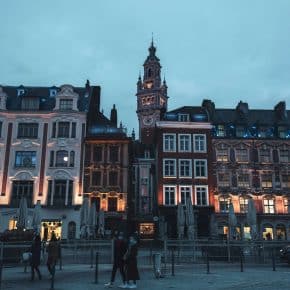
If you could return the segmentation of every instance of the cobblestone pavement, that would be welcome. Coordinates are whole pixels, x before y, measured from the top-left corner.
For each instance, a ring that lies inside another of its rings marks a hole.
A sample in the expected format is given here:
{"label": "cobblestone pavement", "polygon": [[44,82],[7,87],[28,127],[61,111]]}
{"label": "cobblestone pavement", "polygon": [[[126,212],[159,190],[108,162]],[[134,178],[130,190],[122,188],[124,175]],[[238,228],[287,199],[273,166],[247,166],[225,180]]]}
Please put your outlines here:
{"label": "cobblestone pavement", "polygon": [[[249,290],[247,289],[264,290],[272,289],[274,290],[290,288],[290,267],[281,264],[274,272],[270,266],[257,266],[245,267],[244,271],[242,274],[238,264],[217,263],[211,265],[210,274],[206,274],[206,265],[197,265],[175,266],[175,276],[171,276],[171,269],[167,269],[167,273],[164,278],[156,279],[150,266],[141,266],[139,268],[141,279],[138,283],[138,289],[163,290],[168,289],[196,289],[198,290],[209,289],[226,290],[237,289]],[[54,290],[80,290],[105,289],[104,284],[109,281],[111,265],[99,265],[99,279],[98,284],[94,284],[94,278],[95,269],[87,265],[64,265],[62,270],[57,269]],[[3,268],[1,290],[34,290],[50,289],[50,279],[45,267],[41,265],[41,271],[43,275],[43,279],[39,282],[37,279],[33,282],[30,281],[30,274],[23,271],[23,267]],[[115,289],[117,289],[120,282],[120,277],[117,272],[117,279]]]}

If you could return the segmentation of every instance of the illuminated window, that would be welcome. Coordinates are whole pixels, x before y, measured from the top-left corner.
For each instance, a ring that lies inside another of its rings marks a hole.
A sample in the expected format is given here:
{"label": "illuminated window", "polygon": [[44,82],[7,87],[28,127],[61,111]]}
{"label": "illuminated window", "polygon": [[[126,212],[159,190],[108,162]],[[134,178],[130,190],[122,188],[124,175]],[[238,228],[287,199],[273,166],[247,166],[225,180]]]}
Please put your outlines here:
{"label": "illuminated window", "polygon": [[166,152],[175,152],[176,150],[176,135],[174,134],[163,134],[163,151]]}
{"label": "illuminated window", "polygon": [[224,137],[225,135],[225,126],[223,125],[218,125],[216,129],[216,135],[219,137]]}
{"label": "illuminated window", "polygon": [[140,224],[139,225],[139,231],[140,235],[144,237],[149,236],[153,236],[154,234],[154,223],[142,223]]}
{"label": "illuminated window", "polygon": [[238,174],[237,183],[239,188],[240,187],[250,187],[250,175],[245,173],[242,173]]}
{"label": "illuminated window", "polygon": [[190,152],[191,150],[191,135],[189,134],[180,134],[178,135],[179,141],[179,152]]}
{"label": "illuminated window", "polygon": [[248,162],[248,150],[243,148],[239,148],[241,149],[236,149],[235,152],[236,161],[239,162]]}
{"label": "illuminated window", "polygon": [[261,184],[262,188],[272,188],[272,174],[261,174]]}
{"label": "illuminated window", "polygon": [[36,151],[16,151],[15,160],[15,167],[21,167],[26,168],[35,167],[36,165]]}
{"label": "illuminated window", "polygon": [[226,149],[217,149],[216,152],[216,158],[218,162],[228,162],[229,160],[228,151],[227,147]]}
{"label": "illuminated window", "polygon": [[56,162],[55,166],[58,167],[67,167],[68,165],[69,158],[68,155],[68,151],[62,150],[56,152]]}
{"label": "illuminated window", "polygon": [[267,214],[274,214],[275,212],[275,202],[273,198],[265,198],[263,201],[264,209],[264,213]]}
{"label": "illuminated window", "polygon": [[247,213],[248,211],[248,203],[249,199],[246,197],[241,197],[239,198],[240,206],[240,212],[243,213]]}
{"label": "illuminated window", "polygon": [[179,177],[187,178],[188,177],[192,177],[192,163],[191,159],[179,159]]}
{"label": "illuminated window", "polygon": [[222,172],[218,173],[218,186],[223,187],[229,187],[230,185],[230,173],[226,172]]}
{"label": "illuminated window", "polygon": [[273,230],[273,226],[270,224],[266,224],[265,226],[264,224],[263,231],[263,239],[266,240],[273,240],[274,233]]}
{"label": "illuminated window", "polygon": [[9,220],[8,228],[9,230],[13,230],[17,229],[17,219],[16,219],[13,218]]}
{"label": "illuminated window", "polygon": [[287,197],[286,196],[283,200],[284,208],[284,213],[290,213],[290,199]]}
{"label": "illuminated window", "polygon": [[220,196],[219,199],[219,204],[220,212],[223,213],[228,213],[229,209],[229,206],[231,202],[231,199],[229,197],[225,196]]}

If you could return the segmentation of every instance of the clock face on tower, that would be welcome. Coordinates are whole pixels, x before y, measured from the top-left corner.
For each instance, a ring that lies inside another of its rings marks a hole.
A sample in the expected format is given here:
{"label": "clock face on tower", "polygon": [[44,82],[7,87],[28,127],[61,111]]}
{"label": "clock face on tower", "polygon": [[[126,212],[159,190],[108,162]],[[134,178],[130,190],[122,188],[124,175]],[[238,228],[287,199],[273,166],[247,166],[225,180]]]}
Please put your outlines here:
{"label": "clock face on tower", "polygon": [[152,125],[154,120],[152,116],[146,116],[144,117],[143,118],[143,124],[147,126]]}

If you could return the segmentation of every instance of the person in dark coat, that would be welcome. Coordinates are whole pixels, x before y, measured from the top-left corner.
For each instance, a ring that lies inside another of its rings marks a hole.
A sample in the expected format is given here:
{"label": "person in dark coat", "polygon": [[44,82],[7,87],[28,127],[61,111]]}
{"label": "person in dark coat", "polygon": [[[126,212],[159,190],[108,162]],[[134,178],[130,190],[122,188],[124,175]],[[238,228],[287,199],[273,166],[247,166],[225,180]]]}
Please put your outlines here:
{"label": "person in dark coat", "polygon": [[118,233],[119,232],[115,232],[115,235],[113,239],[113,265],[110,282],[105,284],[106,287],[113,287],[114,282],[115,280],[115,276],[118,269],[119,269],[123,281],[123,285],[125,285],[126,279],[124,269],[124,262],[123,258],[125,254],[127,249],[125,240],[122,232]]}
{"label": "person in dark coat", "polygon": [[[130,235],[128,249],[124,257],[125,263],[126,284],[127,285],[123,288],[137,288],[137,286],[136,281],[141,279],[140,278],[139,273],[137,265],[138,245],[136,237]],[[129,282],[132,281],[132,283]]]}
{"label": "person in dark coat", "polygon": [[35,272],[36,271],[38,275],[39,280],[41,280],[42,277],[39,269],[41,253],[41,239],[39,234],[36,234],[32,242],[31,251],[31,278],[32,282],[34,280]]}
{"label": "person in dark coat", "polygon": [[47,266],[49,273],[53,276],[55,273],[55,266],[59,257],[59,251],[60,253],[59,246],[60,248],[59,242],[58,242],[54,232],[53,232],[49,243],[47,249],[48,256],[47,261]]}

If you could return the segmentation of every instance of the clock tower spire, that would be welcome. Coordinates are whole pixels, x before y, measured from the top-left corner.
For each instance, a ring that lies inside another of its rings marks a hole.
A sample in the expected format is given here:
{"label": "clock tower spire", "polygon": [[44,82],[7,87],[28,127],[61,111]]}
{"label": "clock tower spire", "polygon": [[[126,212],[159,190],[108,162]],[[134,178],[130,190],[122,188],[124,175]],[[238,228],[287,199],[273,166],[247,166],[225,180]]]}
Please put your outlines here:
{"label": "clock tower spire", "polygon": [[160,120],[162,114],[166,112],[167,108],[167,86],[165,80],[162,84],[161,79],[161,67],[159,58],[156,55],[156,47],[154,46],[153,37],[149,49],[149,54],[146,59],[143,65],[144,69],[143,78],[139,75],[137,86],[137,112],[139,123],[139,139],[142,143],[147,144],[152,144],[154,140],[154,129],[156,122]]}

